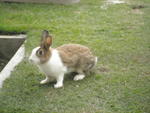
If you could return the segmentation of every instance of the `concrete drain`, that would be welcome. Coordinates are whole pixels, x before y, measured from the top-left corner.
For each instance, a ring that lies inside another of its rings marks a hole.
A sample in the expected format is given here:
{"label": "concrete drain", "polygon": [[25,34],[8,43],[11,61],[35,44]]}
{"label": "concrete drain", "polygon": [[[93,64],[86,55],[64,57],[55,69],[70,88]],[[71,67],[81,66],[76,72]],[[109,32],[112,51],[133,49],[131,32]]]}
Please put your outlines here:
{"label": "concrete drain", "polygon": [[15,35],[11,36],[5,35],[0,35],[0,87],[1,89],[4,80],[10,76],[11,72],[18,63],[20,63],[24,56],[25,49],[23,43],[25,41],[26,37],[26,35]]}

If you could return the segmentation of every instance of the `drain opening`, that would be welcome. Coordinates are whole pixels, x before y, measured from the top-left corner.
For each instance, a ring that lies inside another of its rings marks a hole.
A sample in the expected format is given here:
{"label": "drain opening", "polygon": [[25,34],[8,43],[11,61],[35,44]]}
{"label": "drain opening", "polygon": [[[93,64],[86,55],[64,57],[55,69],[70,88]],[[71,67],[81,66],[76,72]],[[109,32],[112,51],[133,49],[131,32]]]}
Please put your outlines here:
{"label": "drain opening", "polygon": [[[27,38],[25,37],[28,31],[6,31],[0,30],[0,34],[1,38],[7,38],[7,35],[9,39],[10,38],[15,38],[16,35],[16,38]],[[19,37],[19,35],[22,36],[24,37]],[[4,36],[6,37],[1,37]],[[12,36],[13,37],[11,37],[11,36]]]}
{"label": "drain opening", "polygon": [[0,87],[1,89],[4,80],[9,77],[15,66],[19,63],[20,63],[24,56],[24,53],[25,49],[23,45],[24,42],[26,38],[26,35],[22,34],[18,35],[0,35]]}
{"label": "drain opening", "polygon": [[12,36],[4,35],[0,35],[0,71],[3,69],[8,62],[13,56],[19,48],[23,43],[25,40],[26,35],[16,35]]}

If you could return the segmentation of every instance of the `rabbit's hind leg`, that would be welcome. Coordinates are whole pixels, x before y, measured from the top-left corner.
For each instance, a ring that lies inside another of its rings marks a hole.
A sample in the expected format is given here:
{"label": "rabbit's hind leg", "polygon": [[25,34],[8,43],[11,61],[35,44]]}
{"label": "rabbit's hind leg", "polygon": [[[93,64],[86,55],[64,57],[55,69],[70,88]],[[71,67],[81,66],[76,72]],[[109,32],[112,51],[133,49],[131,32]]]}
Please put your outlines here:
{"label": "rabbit's hind leg", "polygon": [[83,71],[80,69],[78,69],[77,72],[79,74],[75,75],[74,80],[75,81],[81,80],[84,79],[85,75]]}

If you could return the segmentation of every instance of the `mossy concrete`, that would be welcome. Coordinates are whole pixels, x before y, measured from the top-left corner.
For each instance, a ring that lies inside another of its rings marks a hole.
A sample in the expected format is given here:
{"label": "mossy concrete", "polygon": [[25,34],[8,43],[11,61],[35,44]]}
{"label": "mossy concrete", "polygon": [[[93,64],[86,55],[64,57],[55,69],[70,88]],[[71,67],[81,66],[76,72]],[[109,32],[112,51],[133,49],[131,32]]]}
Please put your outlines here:
{"label": "mossy concrete", "polygon": [[21,35],[11,36],[2,35],[1,37],[0,35],[0,70],[2,70],[2,69],[11,58],[12,56],[13,58],[13,56],[22,44],[24,41],[26,36],[25,35]]}
{"label": "mossy concrete", "polygon": [[22,2],[35,3],[53,3],[64,4],[68,4],[77,3],[81,0],[0,0],[0,1],[13,2]]}

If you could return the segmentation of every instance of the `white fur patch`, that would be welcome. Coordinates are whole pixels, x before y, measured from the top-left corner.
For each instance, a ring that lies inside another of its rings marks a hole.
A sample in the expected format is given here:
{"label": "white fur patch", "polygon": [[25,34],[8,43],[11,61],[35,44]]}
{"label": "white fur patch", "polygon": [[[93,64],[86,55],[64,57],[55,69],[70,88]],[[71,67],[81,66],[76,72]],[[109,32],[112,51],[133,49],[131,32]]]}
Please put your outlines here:
{"label": "white fur patch", "polygon": [[76,81],[84,79],[85,75],[81,74],[79,74],[74,77],[74,81]]}
{"label": "white fur patch", "polygon": [[63,83],[64,75],[67,71],[67,67],[63,65],[63,64],[59,55],[59,52],[56,50],[55,49],[51,50],[51,54],[52,54],[47,62],[43,64],[40,63],[40,59],[36,56],[36,51],[40,48],[38,47],[34,49],[33,50],[30,57],[29,58],[30,61],[37,65],[42,72],[46,75],[46,79],[41,81],[40,83],[43,84],[47,83],[48,82],[49,82],[51,77],[56,79],[57,83],[54,86],[54,88],[58,88],[63,87]]}
{"label": "white fur patch", "polygon": [[62,74],[62,73],[66,73],[67,69],[63,64],[59,55],[58,51],[56,50],[52,50],[52,55],[49,60],[45,63],[43,64],[39,64],[38,66],[42,72],[43,71],[47,76],[55,77],[55,78]]}
{"label": "white fur patch", "polygon": [[33,49],[31,54],[29,58],[29,61],[35,64],[39,64],[40,63],[40,59],[36,56],[36,51],[41,47],[37,47]]}
{"label": "white fur patch", "polygon": [[95,56],[95,64],[97,64],[98,60],[97,56],[96,58]]}
{"label": "white fur patch", "polygon": [[63,87],[63,83],[61,82],[59,82],[55,84],[54,87],[55,88],[59,88]]}

